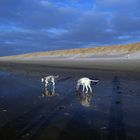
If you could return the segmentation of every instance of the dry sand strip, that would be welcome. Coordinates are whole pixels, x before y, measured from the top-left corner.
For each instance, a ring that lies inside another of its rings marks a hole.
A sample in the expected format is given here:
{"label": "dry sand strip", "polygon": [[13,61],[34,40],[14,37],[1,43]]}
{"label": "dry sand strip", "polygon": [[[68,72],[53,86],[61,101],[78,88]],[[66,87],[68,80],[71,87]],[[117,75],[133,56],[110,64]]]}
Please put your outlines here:
{"label": "dry sand strip", "polygon": [[38,66],[41,65],[51,67],[55,67],[72,68],[90,69],[111,70],[124,71],[140,72],[140,59],[114,59],[116,58],[108,59],[102,59],[104,58],[96,59],[91,58],[89,59],[58,59],[55,58],[51,59],[16,59],[12,60],[6,59],[0,59],[0,66],[4,64],[17,64],[15,65],[22,64],[26,64],[30,65],[30,64]]}

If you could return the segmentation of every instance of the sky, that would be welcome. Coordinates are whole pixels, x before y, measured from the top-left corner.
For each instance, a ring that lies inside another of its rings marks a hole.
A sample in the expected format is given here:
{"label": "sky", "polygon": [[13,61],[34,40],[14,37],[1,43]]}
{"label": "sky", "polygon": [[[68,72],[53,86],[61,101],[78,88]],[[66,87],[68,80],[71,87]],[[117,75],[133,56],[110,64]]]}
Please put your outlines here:
{"label": "sky", "polygon": [[140,0],[0,0],[0,56],[34,52],[43,51],[56,50],[76,48],[80,48],[100,46],[108,45],[123,44],[138,42],[140,41],[140,9],[139,11]]}

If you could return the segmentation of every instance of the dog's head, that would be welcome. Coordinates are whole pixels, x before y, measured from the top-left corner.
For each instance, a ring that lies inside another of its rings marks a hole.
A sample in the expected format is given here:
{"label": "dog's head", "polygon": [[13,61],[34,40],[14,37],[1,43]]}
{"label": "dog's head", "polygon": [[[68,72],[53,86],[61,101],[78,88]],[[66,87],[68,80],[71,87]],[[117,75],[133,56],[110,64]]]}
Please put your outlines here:
{"label": "dog's head", "polygon": [[44,78],[41,78],[41,82],[44,82]]}

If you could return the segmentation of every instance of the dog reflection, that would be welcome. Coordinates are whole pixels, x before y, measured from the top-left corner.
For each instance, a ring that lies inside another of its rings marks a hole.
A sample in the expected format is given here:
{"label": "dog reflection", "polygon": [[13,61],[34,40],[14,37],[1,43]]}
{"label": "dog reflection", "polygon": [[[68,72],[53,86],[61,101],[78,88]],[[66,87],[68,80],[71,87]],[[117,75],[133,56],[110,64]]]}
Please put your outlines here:
{"label": "dog reflection", "polygon": [[55,90],[55,88],[51,89],[53,90],[48,90],[48,88],[45,88],[45,92],[41,95],[44,97],[45,96],[55,96],[56,95]]}
{"label": "dog reflection", "polygon": [[90,93],[81,92],[77,92],[76,95],[81,105],[85,106],[86,107],[90,107],[91,105],[92,98],[92,94]]}

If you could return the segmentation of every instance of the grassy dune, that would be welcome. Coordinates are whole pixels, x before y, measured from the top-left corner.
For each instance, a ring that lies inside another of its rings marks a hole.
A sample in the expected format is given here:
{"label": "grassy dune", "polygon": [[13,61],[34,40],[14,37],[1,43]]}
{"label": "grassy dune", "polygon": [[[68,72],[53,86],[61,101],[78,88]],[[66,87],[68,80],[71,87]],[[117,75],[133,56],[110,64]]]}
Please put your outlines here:
{"label": "grassy dune", "polygon": [[60,50],[44,52],[31,53],[27,54],[19,55],[12,56],[0,57],[0,66],[8,66],[13,68],[14,66],[16,69],[19,64],[22,69],[24,69],[24,65],[30,66],[35,65],[36,69],[37,68],[41,65],[41,66],[45,66],[69,68],[76,68],[93,69],[108,70],[131,71],[136,72],[140,72],[140,43],[137,43],[133,44],[124,45],[110,46],[103,47],[89,48],[73,49],[67,50]]}
{"label": "grassy dune", "polygon": [[75,55],[80,54],[81,56],[84,55],[88,55],[86,54],[93,55],[104,55],[115,54],[113,55],[117,54],[134,53],[140,51],[140,42],[138,43],[123,45],[109,46],[99,47],[83,48],[77,49],[61,50],[52,51],[44,52],[30,53],[21,55],[9,56],[6,58],[24,58],[33,57],[54,56],[60,56]]}

